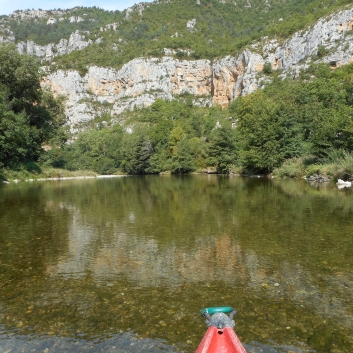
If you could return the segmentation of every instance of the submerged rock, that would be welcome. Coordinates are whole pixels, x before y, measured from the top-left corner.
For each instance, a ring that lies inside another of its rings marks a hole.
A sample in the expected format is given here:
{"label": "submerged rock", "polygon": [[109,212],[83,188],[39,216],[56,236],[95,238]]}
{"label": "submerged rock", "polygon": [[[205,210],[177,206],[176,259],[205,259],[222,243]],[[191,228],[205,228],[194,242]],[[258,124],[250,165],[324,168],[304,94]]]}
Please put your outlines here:
{"label": "submerged rock", "polygon": [[330,178],[326,176],[319,174],[315,174],[310,176],[306,179],[310,182],[318,182],[320,183],[325,182],[330,182]]}

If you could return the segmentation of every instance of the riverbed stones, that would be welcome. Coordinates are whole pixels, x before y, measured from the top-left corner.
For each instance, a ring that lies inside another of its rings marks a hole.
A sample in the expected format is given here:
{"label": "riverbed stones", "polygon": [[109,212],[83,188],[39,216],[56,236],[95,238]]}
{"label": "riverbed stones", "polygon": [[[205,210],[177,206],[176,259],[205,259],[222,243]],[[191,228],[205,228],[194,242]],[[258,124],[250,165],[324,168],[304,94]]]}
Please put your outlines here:
{"label": "riverbed stones", "polygon": [[330,182],[330,178],[326,176],[319,174],[314,174],[310,176],[306,179],[310,182],[316,182],[321,183],[326,182]]}
{"label": "riverbed stones", "polygon": [[330,348],[332,344],[333,339],[332,334],[332,330],[327,327],[321,327],[315,331],[313,335],[309,337],[307,341],[310,346],[316,350],[321,351],[328,351]]}

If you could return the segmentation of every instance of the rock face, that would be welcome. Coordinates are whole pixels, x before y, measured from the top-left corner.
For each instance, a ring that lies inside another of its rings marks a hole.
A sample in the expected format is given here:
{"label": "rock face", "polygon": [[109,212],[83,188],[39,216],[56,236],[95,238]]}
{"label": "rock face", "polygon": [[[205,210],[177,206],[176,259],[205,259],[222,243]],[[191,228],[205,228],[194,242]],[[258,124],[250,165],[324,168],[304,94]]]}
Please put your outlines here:
{"label": "rock face", "polygon": [[15,37],[12,31],[8,28],[2,25],[0,25],[0,34],[1,32],[4,34],[0,35],[0,43],[2,43],[7,44],[12,43],[15,41]]}
{"label": "rock face", "polygon": [[[237,58],[229,57],[223,59],[212,64],[209,60],[197,60],[193,61],[179,60],[168,57],[147,59],[141,58],[135,59],[124,65],[120,70],[116,70],[97,67],[90,67],[87,74],[82,78],[77,71],[61,71],[48,75],[42,83],[43,87],[51,90],[55,96],[62,95],[67,96],[66,109],[69,120],[72,126],[91,119],[97,114],[107,110],[113,117],[128,109],[132,109],[136,106],[150,106],[157,98],[170,99],[184,93],[188,93],[194,95],[196,99],[195,104],[218,104],[225,106],[240,95],[252,92],[257,86],[257,80],[255,72],[262,70],[263,60],[259,55],[246,51]],[[98,111],[91,111],[90,102],[96,102],[102,105]],[[113,107],[107,108],[110,103]]]}
{"label": "rock face", "polygon": [[53,10],[49,11],[45,10],[27,10],[23,11],[16,11],[10,14],[9,17],[18,20],[25,20],[39,18],[46,18],[51,17],[54,15],[58,16],[62,15],[66,13],[65,11],[57,10]]}
{"label": "rock face", "polygon": [[57,19],[55,18],[49,18],[47,22],[47,25],[53,24],[57,23]]}
{"label": "rock face", "polygon": [[72,23],[78,23],[83,21],[85,20],[81,17],[77,16],[72,16],[69,18],[69,22]]}
{"label": "rock face", "polygon": [[353,45],[352,41],[353,37],[353,8],[338,12],[328,18],[320,19],[314,26],[306,31],[297,32],[290,38],[281,45],[276,47],[272,53],[269,53],[269,60],[274,68],[282,68],[286,70],[294,69],[295,70],[302,68],[312,61],[312,57],[317,55],[320,47],[324,48],[323,57],[316,61],[329,63],[334,62],[334,67],[352,62]]}
{"label": "rock face", "polygon": [[[162,58],[138,58],[127,63],[119,70],[97,67],[90,67],[87,74],[82,78],[76,71],[50,73],[43,82],[42,86],[48,88],[56,95],[60,94],[67,97],[66,110],[70,123],[73,127],[83,121],[87,121],[106,111],[116,117],[126,110],[151,105],[157,98],[170,99],[184,93],[194,94],[196,104],[205,106],[218,104],[224,107],[239,96],[251,93],[270,80],[262,72],[265,62],[271,63],[273,69],[281,69],[284,75],[294,76],[312,61],[329,63],[334,67],[353,61],[353,8],[336,13],[327,19],[322,19],[314,26],[306,31],[297,33],[280,45],[275,39],[264,38],[262,42],[256,43],[236,57],[229,56],[212,62],[208,60],[179,60],[167,56],[169,52]],[[56,47],[58,53],[89,45],[91,41],[84,41],[77,31],[71,42],[62,45],[63,49]],[[38,50],[36,55],[53,57],[53,50],[38,48],[27,43],[26,52]]]}
{"label": "rock face", "polygon": [[89,35],[89,31],[82,35],[78,30],[70,35],[69,40],[65,39],[61,39],[58,44],[50,44],[42,46],[38,45],[34,41],[20,42],[17,45],[18,53],[32,55],[49,60],[56,56],[65,54],[70,53],[75,50],[80,50],[92,44],[94,42],[91,40],[85,40],[85,35]]}
{"label": "rock face", "polygon": [[227,106],[233,100],[242,95],[251,93],[258,88],[258,81],[257,74],[262,71],[264,63],[263,59],[260,55],[253,53],[248,50],[246,50],[236,58],[229,56],[214,63],[213,66],[213,76],[212,80],[213,84],[213,88],[212,95],[214,104],[219,104],[223,107]]}

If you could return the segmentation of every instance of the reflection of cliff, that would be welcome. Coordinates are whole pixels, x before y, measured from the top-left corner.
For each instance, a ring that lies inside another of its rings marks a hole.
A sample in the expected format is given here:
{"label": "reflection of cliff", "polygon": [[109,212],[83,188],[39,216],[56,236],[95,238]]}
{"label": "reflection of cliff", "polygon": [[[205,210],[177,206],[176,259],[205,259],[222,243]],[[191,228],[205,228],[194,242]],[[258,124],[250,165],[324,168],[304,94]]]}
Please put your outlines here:
{"label": "reflection of cliff", "polygon": [[171,287],[187,283],[196,284],[220,281],[227,285],[240,287],[247,291],[271,297],[275,300],[284,297],[300,306],[304,305],[307,309],[324,318],[334,318],[342,325],[353,328],[352,306],[353,288],[353,276],[346,273],[335,273],[328,275],[322,275],[314,268],[304,268],[301,264],[294,265],[286,260],[278,262],[269,255],[260,255],[247,248],[227,234],[211,236],[196,236],[191,247],[186,237],[184,245],[173,242],[162,244],[153,236],[135,233],[133,225],[138,221],[133,213],[128,214],[124,222],[105,225],[93,225],[82,216],[78,210],[73,209],[68,241],[68,251],[60,257],[57,263],[47,268],[48,276],[61,276],[73,278],[84,278],[88,274],[98,283],[102,282],[107,283],[118,281],[121,276],[132,282],[135,282],[137,287],[157,287],[162,286]]}
{"label": "reflection of cliff", "polygon": [[119,275],[125,275],[129,280],[136,281],[141,286],[173,285],[178,283],[221,280],[228,281],[238,280],[245,282],[247,274],[242,266],[243,256],[240,247],[233,244],[228,235],[214,239],[199,237],[196,241],[195,248],[181,247],[173,243],[162,247],[153,237],[129,234],[129,225],[135,221],[133,214],[129,214],[125,224],[116,224],[110,227],[111,231],[109,237],[83,220],[79,211],[74,210],[69,233],[67,253],[61,256],[57,264],[48,268],[48,273],[52,275],[57,274],[72,277],[85,277],[88,270],[97,281],[104,280],[113,280]]}

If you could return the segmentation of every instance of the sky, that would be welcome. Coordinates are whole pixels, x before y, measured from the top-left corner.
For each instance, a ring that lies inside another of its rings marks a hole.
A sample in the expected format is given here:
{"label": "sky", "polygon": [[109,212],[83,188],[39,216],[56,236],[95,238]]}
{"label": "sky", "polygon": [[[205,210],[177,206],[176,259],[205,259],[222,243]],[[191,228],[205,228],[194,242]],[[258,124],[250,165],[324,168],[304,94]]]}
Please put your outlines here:
{"label": "sky", "polygon": [[150,2],[153,0],[49,0],[0,0],[0,15],[8,15],[16,10],[35,9],[39,9],[48,10],[56,8],[67,9],[72,8],[76,6],[86,6],[84,7],[96,6],[108,10],[123,10],[137,3],[142,2]]}

